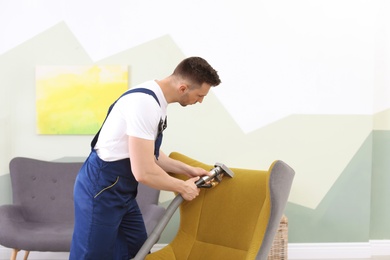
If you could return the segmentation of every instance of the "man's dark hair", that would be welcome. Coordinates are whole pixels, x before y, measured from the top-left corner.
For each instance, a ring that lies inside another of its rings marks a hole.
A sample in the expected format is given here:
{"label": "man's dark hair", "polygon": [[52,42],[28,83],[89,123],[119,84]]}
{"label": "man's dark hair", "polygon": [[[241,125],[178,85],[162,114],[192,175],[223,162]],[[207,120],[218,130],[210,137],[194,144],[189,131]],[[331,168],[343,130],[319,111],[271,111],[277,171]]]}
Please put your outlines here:
{"label": "man's dark hair", "polygon": [[221,82],[216,70],[212,68],[210,64],[207,61],[200,57],[189,57],[180,62],[174,70],[173,75],[177,76],[181,76],[182,78],[187,79],[193,83],[200,85],[204,83],[208,83],[212,86],[218,86]]}

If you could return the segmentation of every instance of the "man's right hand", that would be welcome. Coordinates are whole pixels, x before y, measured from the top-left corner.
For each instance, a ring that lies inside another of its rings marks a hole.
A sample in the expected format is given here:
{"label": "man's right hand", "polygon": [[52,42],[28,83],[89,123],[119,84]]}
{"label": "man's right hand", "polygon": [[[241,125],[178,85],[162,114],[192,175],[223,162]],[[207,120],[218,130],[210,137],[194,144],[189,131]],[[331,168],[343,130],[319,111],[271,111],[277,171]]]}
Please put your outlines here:
{"label": "man's right hand", "polygon": [[195,182],[201,177],[194,177],[185,181],[184,184],[183,191],[180,193],[184,200],[190,201],[196,198],[199,194],[200,190],[196,185]]}

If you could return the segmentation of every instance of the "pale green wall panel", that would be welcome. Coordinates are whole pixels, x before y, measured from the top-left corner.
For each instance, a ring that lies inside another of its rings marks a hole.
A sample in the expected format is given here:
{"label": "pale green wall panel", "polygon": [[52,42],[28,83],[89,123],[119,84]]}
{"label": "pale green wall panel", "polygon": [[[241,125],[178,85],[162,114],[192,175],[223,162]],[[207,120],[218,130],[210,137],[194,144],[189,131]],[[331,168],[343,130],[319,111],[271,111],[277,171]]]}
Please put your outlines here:
{"label": "pale green wall panel", "polygon": [[[367,242],[369,239],[370,217],[371,169],[371,160],[372,134],[366,140],[348,165],[316,209],[310,209],[292,203],[288,203],[285,213],[289,220],[289,242],[296,243],[337,242]],[[323,158],[325,164],[332,164],[327,158]]]}
{"label": "pale green wall panel", "polygon": [[0,177],[0,205],[9,204],[12,202],[12,196],[10,175],[6,174],[1,176]]}
{"label": "pale green wall panel", "polygon": [[373,131],[373,151],[372,182],[371,205],[371,220],[370,239],[390,239],[390,131]]}
{"label": "pale green wall panel", "polygon": [[[176,235],[179,228],[180,220],[180,209],[177,209],[168,223],[166,227],[162,233],[160,239],[159,238],[159,243],[166,244],[170,243]],[[167,208],[171,201],[168,201],[161,204],[161,205]]]}

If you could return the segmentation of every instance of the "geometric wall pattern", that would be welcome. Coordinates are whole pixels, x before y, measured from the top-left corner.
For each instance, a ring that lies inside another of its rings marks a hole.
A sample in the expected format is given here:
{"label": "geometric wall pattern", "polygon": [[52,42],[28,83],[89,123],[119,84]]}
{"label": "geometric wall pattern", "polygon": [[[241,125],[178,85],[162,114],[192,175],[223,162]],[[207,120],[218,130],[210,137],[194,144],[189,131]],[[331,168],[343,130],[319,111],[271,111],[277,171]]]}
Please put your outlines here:
{"label": "geometric wall pattern", "polygon": [[370,210],[371,204],[370,200],[371,186],[371,167],[372,135],[369,135],[366,140],[321,202],[315,209],[306,208],[289,202],[286,209],[286,214],[289,219],[289,241],[298,243],[313,242],[365,242],[369,240],[370,224]]}
{"label": "geometric wall pattern", "polygon": [[[389,239],[390,225],[388,221],[390,217],[390,162],[384,155],[390,155],[390,131],[376,130],[369,135],[319,205],[314,209],[288,202],[285,212],[289,220],[289,242],[294,243],[361,242],[366,242],[373,239]],[[179,220],[179,215],[175,214],[169,228],[162,236],[163,242],[167,242],[174,236],[177,229],[175,225]],[[162,205],[168,206],[168,202]]]}
{"label": "geometric wall pattern", "polygon": [[[286,210],[289,220],[289,240],[292,242],[302,243],[311,242],[366,242],[371,239],[388,239],[390,232],[390,226],[388,222],[390,218],[390,194],[389,190],[390,182],[390,161],[387,159],[390,151],[390,131],[374,131],[367,138],[326,196],[320,204],[315,210],[306,208],[292,203],[288,203]],[[373,154],[371,162],[371,153]]]}
{"label": "geometric wall pattern", "polygon": [[[269,166],[274,159],[283,159],[297,171],[286,213],[289,219],[289,242],[359,242],[374,238],[390,238],[390,226],[387,221],[390,217],[389,200],[390,195],[389,164],[385,158],[390,155],[390,128],[372,131],[374,115],[292,115],[252,132],[244,134],[212,91],[201,105],[183,108],[173,105],[169,107],[170,125],[164,136],[163,148],[165,152],[178,151],[209,164],[220,161],[231,167],[240,167],[262,169]],[[3,117],[1,122],[11,121],[11,124],[0,125],[5,136],[12,136],[11,139],[0,136],[0,144],[11,149],[0,149],[2,167],[0,174],[6,176],[9,159],[14,156],[29,156],[44,159],[54,159],[66,156],[87,156],[90,137],[59,137],[55,139],[42,136],[35,136],[34,117],[34,100],[33,69],[35,65],[52,65],[56,63],[65,64],[88,65],[93,63],[63,22],[5,54],[0,56],[0,70],[4,72],[0,78],[0,86],[13,84],[14,92],[7,90],[7,98],[0,98]],[[152,41],[114,55],[95,63],[100,64],[129,64],[132,77],[131,86],[154,77],[158,79],[169,74],[178,61],[185,57],[181,50],[169,36],[164,36]],[[377,125],[384,126],[389,114],[385,111],[383,116],[378,117]],[[166,205],[173,196],[169,194],[162,194],[161,202]],[[25,67],[9,62],[20,58]],[[8,181],[8,177],[2,177],[0,181]],[[58,49],[53,48],[49,50],[48,46],[58,46]],[[16,71],[25,76],[14,75]],[[31,146],[25,147],[27,141]]]}

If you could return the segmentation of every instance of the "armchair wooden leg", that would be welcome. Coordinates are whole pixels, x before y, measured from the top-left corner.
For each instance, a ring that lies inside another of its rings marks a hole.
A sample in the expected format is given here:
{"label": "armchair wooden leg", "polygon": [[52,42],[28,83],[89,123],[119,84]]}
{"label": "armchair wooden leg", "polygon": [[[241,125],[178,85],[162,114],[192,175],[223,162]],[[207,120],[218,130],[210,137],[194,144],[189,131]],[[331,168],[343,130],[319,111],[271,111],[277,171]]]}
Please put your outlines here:
{"label": "armchair wooden leg", "polygon": [[[10,260],[16,260],[18,252],[21,250],[17,249],[13,249]],[[30,251],[25,251],[25,254],[23,260],[27,260],[29,255]]]}
{"label": "armchair wooden leg", "polygon": [[24,260],[27,260],[29,255],[30,251],[25,251]]}
{"label": "armchair wooden leg", "polygon": [[10,260],[16,260],[17,255],[20,250],[16,249],[13,249],[12,252]]}

